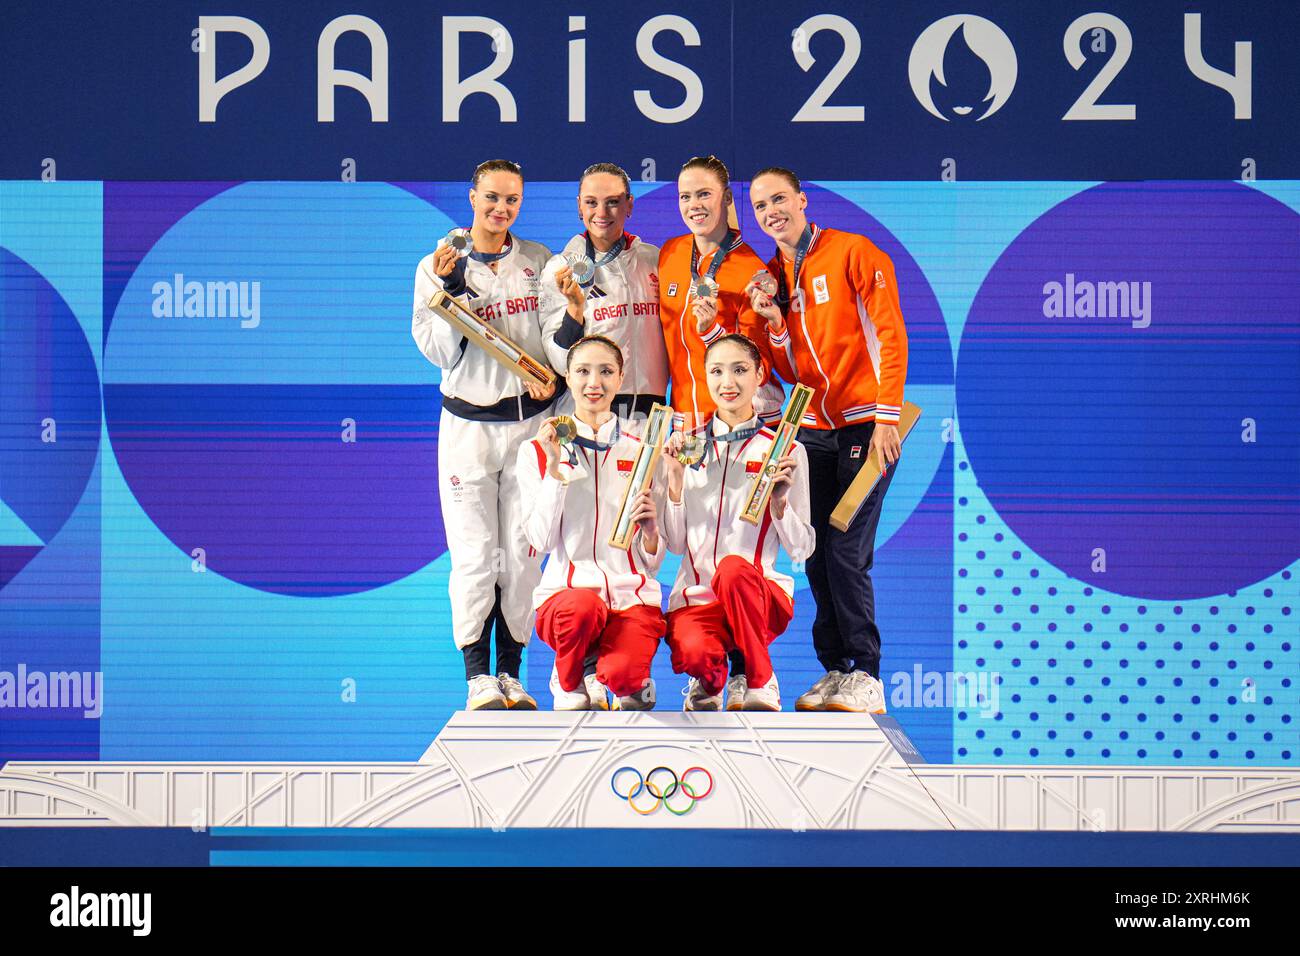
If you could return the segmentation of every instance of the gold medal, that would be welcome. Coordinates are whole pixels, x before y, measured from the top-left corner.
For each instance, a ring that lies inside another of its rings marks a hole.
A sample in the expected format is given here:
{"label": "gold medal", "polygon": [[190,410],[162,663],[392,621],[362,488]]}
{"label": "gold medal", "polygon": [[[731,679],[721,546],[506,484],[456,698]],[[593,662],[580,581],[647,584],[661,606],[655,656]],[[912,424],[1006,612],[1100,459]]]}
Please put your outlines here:
{"label": "gold medal", "polygon": [[564,445],[570,444],[577,435],[577,430],[575,421],[570,416],[558,416],[553,422],[559,444]]}
{"label": "gold medal", "polygon": [[677,456],[678,461],[685,465],[692,466],[700,462],[703,458],[707,447],[705,441],[697,435],[686,435]]}

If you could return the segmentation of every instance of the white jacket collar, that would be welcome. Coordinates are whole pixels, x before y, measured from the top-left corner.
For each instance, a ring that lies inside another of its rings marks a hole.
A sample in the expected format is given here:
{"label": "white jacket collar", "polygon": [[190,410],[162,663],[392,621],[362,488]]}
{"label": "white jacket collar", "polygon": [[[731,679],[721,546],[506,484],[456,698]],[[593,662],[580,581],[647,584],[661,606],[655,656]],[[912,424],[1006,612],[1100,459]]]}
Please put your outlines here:
{"label": "white jacket collar", "polygon": [[719,436],[731,433],[730,432],[753,427],[758,424],[759,419],[756,414],[748,420],[733,427],[725,422],[715,413],[711,419],[712,429],[712,435]]}
{"label": "white jacket collar", "polygon": [[608,442],[614,431],[618,417],[611,412],[608,419],[600,425],[599,429],[594,430],[579,418],[574,418],[577,428],[578,434],[586,438],[602,442]]}

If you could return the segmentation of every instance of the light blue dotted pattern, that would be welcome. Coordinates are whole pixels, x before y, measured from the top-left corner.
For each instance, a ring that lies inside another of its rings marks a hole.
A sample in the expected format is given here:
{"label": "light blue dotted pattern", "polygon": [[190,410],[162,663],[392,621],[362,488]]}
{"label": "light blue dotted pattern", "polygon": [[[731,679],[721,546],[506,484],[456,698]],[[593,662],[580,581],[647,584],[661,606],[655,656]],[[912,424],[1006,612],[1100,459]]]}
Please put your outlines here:
{"label": "light blue dotted pattern", "polygon": [[1300,673],[1300,562],[1246,589],[1198,600],[1156,601],[1106,592],[1104,571],[1094,572],[1094,582],[1073,579],[1035,556],[1000,519],[981,492],[958,433],[955,493],[954,670],[1001,677],[985,701],[954,709],[954,760],[959,763],[1136,764],[1203,766],[1294,766],[1300,763],[1300,723],[1296,680]]}

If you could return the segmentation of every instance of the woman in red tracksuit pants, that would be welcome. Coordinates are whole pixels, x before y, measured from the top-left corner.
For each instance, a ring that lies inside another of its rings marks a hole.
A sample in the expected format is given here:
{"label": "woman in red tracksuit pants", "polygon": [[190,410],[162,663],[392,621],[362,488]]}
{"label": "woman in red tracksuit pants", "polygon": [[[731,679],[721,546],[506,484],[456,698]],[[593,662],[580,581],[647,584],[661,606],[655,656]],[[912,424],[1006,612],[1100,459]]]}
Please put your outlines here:
{"label": "woman in red tracksuit pants", "polygon": [[[610,409],[623,383],[623,356],[616,343],[600,335],[580,338],[568,351],[566,377],[573,396],[577,436],[564,447],[558,442],[555,417],[545,420],[534,439],[520,447],[516,468],[524,507],[522,532],[529,545],[549,558],[533,599],[538,636],[557,653],[551,688],[557,710],[587,710],[591,705],[584,683],[584,659],[591,650],[597,655],[596,677],[615,697],[615,710],[649,710],[656,699],[650,664],[665,629],[660,586],[655,577],[666,551],[658,529],[655,492],[643,492],[634,499],[632,517],[637,529],[627,552],[607,544],[641,442]],[[655,484],[663,488],[662,470]]]}
{"label": "woman in red tracksuit pants", "polygon": [[709,392],[718,409],[705,426],[706,454],[697,465],[685,466],[674,455],[684,442],[681,434],[673,435],[664,456],[668,490],[661,523],[668,550],[685,555],[670,597],[667,636],[674,672],[690,674],[683,710],[720,710],[728,673],[728,652],[738,651],[743,655],[746,684],[742,700],[733,693],[727,709],[780,711],[779,685],[772,669],[768,646],[788,626],[793,614],[793,579],[774,570],[779,549],[783,547],[794,561],[805,561],[814,550],[816,536],[810,523],[807,456],[801,444],[794,443],[779,460],[775,486],[762,520],[755,526],[740,518],[754,476],[758,473],[776,434],[756,416],[752,401],[765,372],[757,346],[745,336],[734,332],[712,343],[705,354],[704,369]]}

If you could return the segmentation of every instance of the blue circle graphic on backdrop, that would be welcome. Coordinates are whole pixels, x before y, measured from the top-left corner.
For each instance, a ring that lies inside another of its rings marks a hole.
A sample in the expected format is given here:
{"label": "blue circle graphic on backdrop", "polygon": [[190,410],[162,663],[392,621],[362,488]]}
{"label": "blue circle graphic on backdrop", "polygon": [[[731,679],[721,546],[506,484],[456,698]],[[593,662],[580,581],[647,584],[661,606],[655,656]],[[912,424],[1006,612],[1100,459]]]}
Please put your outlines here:
{"label": "blue circle graphic on backdrop", "polygon": [[448,216],[405,190],[382,183],[247,183],[207,199],[173,225],[144,256],[117,303],[105,347],[105,398],[108,432],[123,476],[143,511],[187,555],[201,549],[208,569],[253,588],[298,596],[328,596],[370,590],[414,573],[446,551],[437,493],[437,370],[421,355],[411,336],[412,293],[417,264],[452,224]]}
{"label": "blue circle graphic on backdrop", "polygon": [[99,381],[92,351],[80,324],[60,294],[26,262],[0,246],[0,588],[12,580],[61,529],[81,499],[94,467],[101,431]]}
{"label": "blue circle graphic on backdrop", "polygon": [[1070,575],[1114,592],[1158,599],[1196,598],[1231,591],[1272,575],[1296,559],[1300,542],[1300,320],[1300,215],[1254,188],[1229,183],[1123,183],[1098,185],[1058,204],[1021,232],[990,270],[970,309],[958,355],[957,404],[963,441],[982,491],[1002,519],[1039,555]]}

